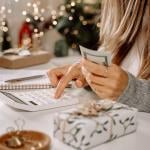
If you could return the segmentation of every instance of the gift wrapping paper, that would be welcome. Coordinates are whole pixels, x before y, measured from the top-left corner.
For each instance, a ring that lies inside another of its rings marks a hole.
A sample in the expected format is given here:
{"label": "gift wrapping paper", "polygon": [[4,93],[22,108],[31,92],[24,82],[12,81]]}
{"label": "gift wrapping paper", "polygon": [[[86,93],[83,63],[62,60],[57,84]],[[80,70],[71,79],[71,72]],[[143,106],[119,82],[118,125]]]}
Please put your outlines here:
{"label": "gift wrapping paper", "polygon": [[[62,112],[55,114],[54,121],[54,137],[55,137],[64,143],[76,149],[83,150],[89,149],[100,144],[111,141],[121,136],[123,136],[130,133],[135,131],[137,126],[136,119],[137,109],[129,107],[129,106],[119,103],[113,102],[113,104],[112,108],[106,111],[102,111],[98,113],[98,116],[88,116],[90,117],[79,115],[81,116],[74,115],[73,113],[77,108],[76,109],[72,109]],[[112,101],[108,101],[108,103],[112,103]]]}

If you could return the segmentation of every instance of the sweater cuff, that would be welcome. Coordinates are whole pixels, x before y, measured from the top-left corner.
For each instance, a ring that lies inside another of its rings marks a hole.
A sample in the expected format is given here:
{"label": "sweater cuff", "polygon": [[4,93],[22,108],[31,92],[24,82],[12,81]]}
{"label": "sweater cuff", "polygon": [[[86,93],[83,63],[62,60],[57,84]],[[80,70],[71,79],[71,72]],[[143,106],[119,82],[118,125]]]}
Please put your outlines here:
{"label": "sweater cuff", "polygon": [[135,92],[136,92],[136,87],[135,89],[136,85],[135,86],[136,83],[135,78],[132,74],[128,73],[128,84],[124,91],[123,92],[117,100],[117,101],[121,103],[128,104],[130,103],[132,106],[131,102],[132,103],[131,99],[132,99]]}

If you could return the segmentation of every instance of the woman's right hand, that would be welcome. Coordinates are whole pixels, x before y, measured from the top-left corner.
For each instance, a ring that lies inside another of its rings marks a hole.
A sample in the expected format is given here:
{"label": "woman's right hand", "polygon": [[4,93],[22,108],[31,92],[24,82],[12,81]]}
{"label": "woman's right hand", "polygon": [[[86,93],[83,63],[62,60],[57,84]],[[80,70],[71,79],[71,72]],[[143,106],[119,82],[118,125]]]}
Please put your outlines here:
{"label": "woman's right hand", "polygon": [[59,98],[62,94],[65,88],[68,84],[70,81],[75,80],[75,82],[76,86],[80,88],[80,87],[84,87],[86,83],[86,81],[83,75],[81,70],[81,66],[80,63],[76,63],[72,65],[63,66],[65,67],[60,67],[53,69],[51,69],[48,73],[49,78],[51,82],[52,86],[56,87],[55,98]]}

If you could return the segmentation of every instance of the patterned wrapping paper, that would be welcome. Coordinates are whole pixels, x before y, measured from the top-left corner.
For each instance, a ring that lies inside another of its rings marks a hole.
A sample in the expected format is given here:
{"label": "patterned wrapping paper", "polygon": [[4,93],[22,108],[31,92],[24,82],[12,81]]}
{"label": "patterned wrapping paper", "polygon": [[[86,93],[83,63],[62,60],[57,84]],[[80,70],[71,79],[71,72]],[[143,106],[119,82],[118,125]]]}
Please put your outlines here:
{"label": "patterned wrapping paper", "polygon": [[[81,116],[83,115],[78,116],[73,114],[77,109],[72,109],[59,113],[56,114],[54,118],[54,136],[61,141],[70,146],[76,149],[83,150],[85,150],[103,143],[111,141],[119,137],[130,133],[135,131],[137,126],[136,119],[137,109],[129,107],[123,104],[113,102],[113,104],[112,108],[106,111],[99,112],[97,116]],[[108,101],[108,103],[112,103],[112,101]],[[103,101],[100,102],[103,103]]]}

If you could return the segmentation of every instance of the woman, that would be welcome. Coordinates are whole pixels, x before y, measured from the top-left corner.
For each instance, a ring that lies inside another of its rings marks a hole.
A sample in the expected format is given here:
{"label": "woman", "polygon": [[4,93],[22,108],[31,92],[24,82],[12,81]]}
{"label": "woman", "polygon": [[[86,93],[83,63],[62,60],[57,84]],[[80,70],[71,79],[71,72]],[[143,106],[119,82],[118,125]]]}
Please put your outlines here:
{"label": "woman", "polygon": [[112,65],[108,67],[102,65],[96,64],[84,59],[79,63],[74,64],[69,66],[62,67],[50,70],[48,74],[50,78],[52,85],[57,87],[56,89],[55,98],[59,98],[61,95],[64,89],[71,80],[75,80],[77,87],[83,87],[87,84],[91,87],[94,92],[101,98],[107,98],[112,99],[117,101],[137,108],[141,111],[150,112],[150,47],[150,0],[102,0],[102,14],[101,25],[100,42],[100,46],[99,50],[104,49],[108,51],[111,51],[113,59],[112,60]]}

